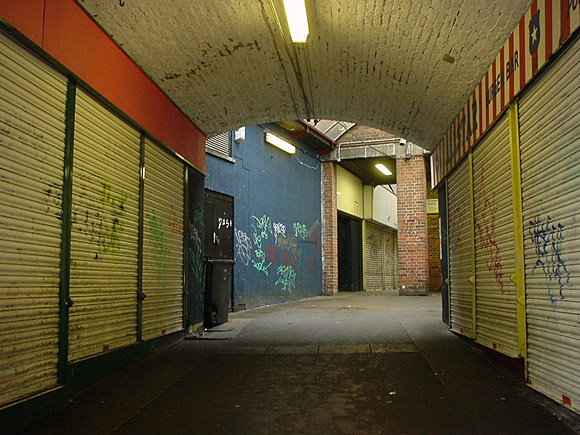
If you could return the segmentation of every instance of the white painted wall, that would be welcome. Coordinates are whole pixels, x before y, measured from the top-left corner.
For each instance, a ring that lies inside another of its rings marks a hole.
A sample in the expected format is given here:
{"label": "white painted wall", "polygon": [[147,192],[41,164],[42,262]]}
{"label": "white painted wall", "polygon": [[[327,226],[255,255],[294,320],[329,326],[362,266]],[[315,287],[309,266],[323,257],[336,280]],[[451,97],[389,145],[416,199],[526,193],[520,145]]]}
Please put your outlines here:
{"label": "white painted wall", "polygon": [[[378,186],[374,188],[373,197],[373,220],[393,228],[397,228],[397,196],[390,190],[388,186]],[[391,185],[395,193],[397,192],[396,185]]]}

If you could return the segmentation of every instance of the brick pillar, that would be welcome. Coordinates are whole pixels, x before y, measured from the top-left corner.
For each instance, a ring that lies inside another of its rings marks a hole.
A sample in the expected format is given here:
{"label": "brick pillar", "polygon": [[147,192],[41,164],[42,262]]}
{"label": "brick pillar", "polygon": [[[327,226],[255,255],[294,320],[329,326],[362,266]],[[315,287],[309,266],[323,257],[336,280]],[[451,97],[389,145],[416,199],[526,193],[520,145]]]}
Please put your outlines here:
{"label": "brick pillar", "polygon": [[426,196],[426,173],[425,160],[423,156],[414,156],[409,159],[400,158],[396,160],[397,180],[397,208],[398,230],[398,257],[399,295],[426,295],[428,290],[428,252],[427,229]]}
{"label": "brick pillar", "polygon": [[337,295],[338,290],[338,251],[337,216],[337,185],[336,164],[333,162],[322,162],[322,184],[321,188],[322,204],[322,294],[329,296]]}

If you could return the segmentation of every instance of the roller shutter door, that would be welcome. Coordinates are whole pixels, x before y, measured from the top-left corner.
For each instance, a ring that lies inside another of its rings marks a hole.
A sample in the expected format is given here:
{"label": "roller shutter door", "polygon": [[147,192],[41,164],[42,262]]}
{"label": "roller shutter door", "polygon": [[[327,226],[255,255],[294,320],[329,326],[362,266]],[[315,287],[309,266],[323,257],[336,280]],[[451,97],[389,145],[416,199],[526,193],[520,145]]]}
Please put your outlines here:
{"label": "roller shutter door", "polygon": [[516,306],[516,286],[510,279],[515,273],[515,247],[513,233],[509,123],[508,116],[504,115],[473,151],[473,168],[476,277],[476,332],[477,342],[512,357],[518,357],[518,344]]}
{"label": "roller shutter door", "polygon": [[0,405],[57,385],[59,301],[61,228],[65,131],[66,79],[48,67],[41,61],[5,36],[0,34],[0,263]]}
{"label": "roller shutter door", "polygon": [[383,228],[383,256],[384,260],[383,281],[385,289],[395,289],[395,269],[394,240],[393,233]]}
{"label": "roller shutter door", "polygon": [[383,258],[382,235],[380,227],[379,227],[368,222],[366,222],[366,229],[365,252],[366,257],[365,290],[383,290]]}
{"label": "roller shutter door", "polygon": [[184,166],[181,162],[147,139],[145,145],[145,165],[146,171],[144,192],[143,291],[145,298],[143,302],[143,324],[142,335],[144,340],[150,339],[182,329],[183,319],[183,297],[184,287],[183,268]]}
{"label": "roller shutter door", "polygon": [[473,318],[473,284],[474,280],[473,271],[473,230],[470,159],[465,159],[451,175],[448,181],[448,232],[449,236],[450,304],[451,330],[470,337],[474,337]]}
{"label": "roller shutter door", "polygon": [[77,95],[73,173],[73,190],[70,295],[74,305],[70,309],[69,332],[69,361],[75,361],[136,342],[137,324],[139,195],[140,176],[140,134],[80,89]]}
{"label": "roller shutter door", "polygon": [[532,387],[575,409],[580,411],[580,279],[580,222],[577,217],[580,200],[580,69],[580,44],[577,40],[530,90],[520,101],[520,136],[526,288],[528,345],[528,366],[529,382]]}

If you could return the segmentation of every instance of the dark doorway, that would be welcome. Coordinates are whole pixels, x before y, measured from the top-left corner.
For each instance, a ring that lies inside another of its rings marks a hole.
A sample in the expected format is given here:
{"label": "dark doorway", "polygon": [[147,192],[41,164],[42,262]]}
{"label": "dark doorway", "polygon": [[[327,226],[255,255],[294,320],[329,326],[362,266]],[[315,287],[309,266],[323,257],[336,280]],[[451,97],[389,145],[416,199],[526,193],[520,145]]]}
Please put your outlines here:
{"label": "dark doorway", "polygon": [[205,325],[210,327],[227,322],[229,309],[233,306],[233,236],[234,232],[233,197],[212,191],[206,189],[205,194],[204,216],[205,236],[205,253],[206,257],[204,279],[205,287],[204,320]]}
{"label": "dark doorway", "polygon": [[338,213],[338,271],[339,291],[362,291],[362,225],[360,220],[349,216]]}
{"label": "dark doorway", "polygon": [[233,233],[234,229],[233,224],[233,197],[212,191],[206,189],[205,196],[205,255],[210,259],[232,259],[233,253]]}

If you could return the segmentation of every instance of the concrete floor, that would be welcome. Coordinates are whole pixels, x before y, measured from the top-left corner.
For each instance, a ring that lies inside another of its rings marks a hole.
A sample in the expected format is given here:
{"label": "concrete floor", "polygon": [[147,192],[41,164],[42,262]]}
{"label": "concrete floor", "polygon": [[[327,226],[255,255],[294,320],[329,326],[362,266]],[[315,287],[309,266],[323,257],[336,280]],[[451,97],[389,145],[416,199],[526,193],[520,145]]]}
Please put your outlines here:
{"label": "concrete floor", "polygon": [[580,427],[576,417],[516,381],[492,363],[482,349],[449,332],[441,322],[440,296],[400,297],[394,292],[348,293],[276,305],[230,314],[229,322],[207,333],[203,339],[187,340],[161,353],[139,361],[80,394],[65,407],[31,424],[23,433],[46,434],[247,434],[288,433],[328,434],[574,434]]}

